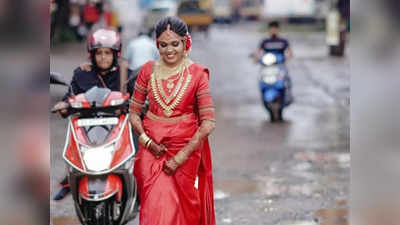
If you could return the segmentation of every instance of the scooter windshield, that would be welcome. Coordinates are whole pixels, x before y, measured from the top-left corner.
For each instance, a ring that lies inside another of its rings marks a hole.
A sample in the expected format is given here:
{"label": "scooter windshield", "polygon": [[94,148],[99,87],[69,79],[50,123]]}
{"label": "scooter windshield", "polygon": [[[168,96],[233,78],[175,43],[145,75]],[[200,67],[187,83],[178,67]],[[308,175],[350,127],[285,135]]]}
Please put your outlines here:
{"label": "scooter windshield", "polygon": [[109,117],[114,115],[113,114],[107,113],[102,110],[102,106],[109,95],[111,90],[107,88],[103,88],[93,87],[85,93],[86,98],[93,108],[91,114],[91,118],[87,118],[83,127],[85,133],[87,137],[88,141],[90,145],[99,145],[104,144],[116,124],[117,124],[118,120],[116,117]]}
{"label": "scooter windshield", "polygon": [[86,92],[85,95],[90,105],[91,104],[93,106],[98,107],[102,106],[108,95],[110,94],[111,90],[107,88],[99,88],[95,86],[96,87],[93,87]]}
{"label": "scooter windshield", "polygon": [[101,126],[95,126],[85,127],[84,129],[88,140],[90,145],[99,145],[104,144],[113,128],[113,126],[111,125],[103,125]]}

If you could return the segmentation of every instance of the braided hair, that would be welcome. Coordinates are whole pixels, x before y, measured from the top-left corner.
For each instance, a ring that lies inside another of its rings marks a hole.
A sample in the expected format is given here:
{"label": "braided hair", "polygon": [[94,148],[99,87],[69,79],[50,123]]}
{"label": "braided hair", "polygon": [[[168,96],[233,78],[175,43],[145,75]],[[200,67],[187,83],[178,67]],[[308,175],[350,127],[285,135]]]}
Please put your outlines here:
{"label": "braided hair", "polygon": [[188,33],[188,28],[185,22],[180,19],[176,17],[166,17],[159,21],[159,22],[156,26],[155,30],[156,32],[156,38],[159,38],[163,32],[167,30],[168,26],[169,25],[170,25],[170,29],[177,34],[182,37],[185,37]]}

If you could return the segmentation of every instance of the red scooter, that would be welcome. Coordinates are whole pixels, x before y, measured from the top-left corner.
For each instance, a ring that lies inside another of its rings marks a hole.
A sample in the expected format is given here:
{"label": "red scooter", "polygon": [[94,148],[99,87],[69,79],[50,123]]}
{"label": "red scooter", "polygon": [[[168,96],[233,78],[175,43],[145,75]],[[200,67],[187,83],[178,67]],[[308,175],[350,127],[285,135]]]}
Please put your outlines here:
{"label": "red scooter", "polygon": [[81,223],[85,225],[101,224],[106,225],[122,225],[135,218],[138,212],[137,193],[136,181],[133,175],[135,147],[128,111],[129,94],[124,94],[104,88],[93,87],[85,93],[74,96],[68,99],[69,103],[68,113],[63,116],[69,116],[69,121],[65,147],[63,153],[63,157],[67,165],[69,182],[76,212]]}

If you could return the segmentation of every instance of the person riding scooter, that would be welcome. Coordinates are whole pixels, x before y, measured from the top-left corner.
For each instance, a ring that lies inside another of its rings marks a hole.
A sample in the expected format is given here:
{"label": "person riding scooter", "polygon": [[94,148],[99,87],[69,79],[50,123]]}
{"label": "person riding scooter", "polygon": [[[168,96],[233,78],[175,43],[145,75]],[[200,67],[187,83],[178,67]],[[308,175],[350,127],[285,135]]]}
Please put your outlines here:
{"label": "person riding scooter", "polygon": [[[51,111],[57,111],[61,114],[66,114],[69,106],[67,101],[69,97],[85,92],[94,86],[107,88],[113,91],[120,91],[120,78],[122,70],[127,70],[126,66],[119,65],[118,60],[121,54],[121,44],[120,37],[116,31],[108,29],[99,29],[89,36],[87,48],[92,69],[89,71],[83,70],[79,67],[75,70],[67,93],[64,95],[63,100],[55,104]],[[54,198],[54,200],[59,200],[65,197],[70,191],[66,176],[60,184],[62,188]],[[134,87],[135,79],[131,79],[127,85],[128,92],[132,93]],[[132,72],[128,69],[128,76],[129,78]]]}
{"label": "person riding scooter", "polygon": [[280,37],[279,33],[280,25],[278,21],[271,21],[268,25],[270,37],[268,37],[262,40],[257,51],[257,52],[254,57],[254,63],[258,63],[259,58],[265,53],[269,53],[267,52],[274,53],[282,54],[284,55],[286,60],[290,59],[292,57],[292,53],[289,42],[288,40]]}
{"label": "person riding scooter", "polygon": [[291,92],[291,80],[287,68],[285,64],[286,60],[292,57],[290,46],[288,40],[284,39],[279,36],[279,24],[276,20],[269,23],[269,29],[270,37],[263,40],[260,44],[256,54],[254,54],[254,63],[261,64],[260,73],[260,91],[261,89],[263,103],[265,107],[270,114],[271,122],[279,121],[283,121],[282,114],[283,108],[287,106],[293,102],[293,98]]}

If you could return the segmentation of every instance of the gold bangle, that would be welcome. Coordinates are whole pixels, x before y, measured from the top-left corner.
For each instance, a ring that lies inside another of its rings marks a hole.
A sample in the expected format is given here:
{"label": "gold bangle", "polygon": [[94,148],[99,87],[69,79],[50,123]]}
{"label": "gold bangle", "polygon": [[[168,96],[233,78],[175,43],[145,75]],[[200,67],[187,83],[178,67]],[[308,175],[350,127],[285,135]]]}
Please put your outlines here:
{"label": "gold bangle", "polygon": [[147,133],[142,133],[139,137],[139,143],[143,145],[144,146],[146,146],[146,143],[151,139],[145,134]]}
{"label": "gold bangle", "polygon": [[152,142],[152,141],[149,137],[149,139],[146,143],[145,147],[148,148],[149,148],[149,147]]}

